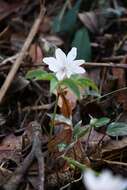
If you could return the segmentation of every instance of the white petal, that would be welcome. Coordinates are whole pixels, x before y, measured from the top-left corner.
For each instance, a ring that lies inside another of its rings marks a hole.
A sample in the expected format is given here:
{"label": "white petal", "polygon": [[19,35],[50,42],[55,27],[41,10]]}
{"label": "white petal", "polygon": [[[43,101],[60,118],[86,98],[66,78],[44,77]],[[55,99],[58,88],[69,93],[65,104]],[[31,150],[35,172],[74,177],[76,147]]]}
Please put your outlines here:
{"label": "white petal", "polygon": [[74,60],[73,62],[74,64],[79,66],[85,63],[85,60]]}
{"label": "white petal", "polygon": [[53,57],[45,57],[44,59],[43,57],[43,62],[49,65],[49,64],[56,63],[57,60]]}
{"label": "white petal", "polygon": [[86,72],[86,70],[84,68],[80,67],[75,67],[75,70],[72,72],[78,74],[82,74]]}
{"label": "white petal", "polygon": [[83,181],[86,186],[88,190],[116,190],[116,189],[119,190],[124,190],[127,185],[127,180],[125,180],[119,177],[120,176],[116,177],[118,176],[113,176],[111,172],[109,171],[104,171],[99,175],[101,176],[96,177],[93,171],[89,170],[87,170],[84,174],[84,178],[83,180],[85,181]]}
{"label": "white petal", "polygon": [[87,170],[84,174],[84,176],[83,181],[85,185],[88,190],[100,190],[96,188],[99,188],[97,186],[97,182],[98,182],[97,178],[92,170]]}
{"label": "white petal", "polygon": [[59,64],[58,64],[56,59],[52,57],[47,57],[43,59],[43,62],[47,64],[48,65],[50,70],[54,72],[57,72],[59,69]]}
{"label": "white petal", "polygon": [[57,79],[59,80],[63,80],[65,78],[66,74],[65,72],[60,71],[59,70],[56,74]]}
{"label": "white petal", "polygon": [[63,65],[67,62],[66,56],[64,52],[59,48],[57,48],[55,52],[56,58],[58,62],[58,64]]}
{"label": "white petal", "polygon": [[73,73],[71,69],[68,69],[66,72],[67,77],[70,78],[70,77]]}
{"label": "white petal", "polygon": [[68,63],[71,62],[76,58],[77,54],[77,48],[73,47],[70,51],[67,56],[67,59]]}

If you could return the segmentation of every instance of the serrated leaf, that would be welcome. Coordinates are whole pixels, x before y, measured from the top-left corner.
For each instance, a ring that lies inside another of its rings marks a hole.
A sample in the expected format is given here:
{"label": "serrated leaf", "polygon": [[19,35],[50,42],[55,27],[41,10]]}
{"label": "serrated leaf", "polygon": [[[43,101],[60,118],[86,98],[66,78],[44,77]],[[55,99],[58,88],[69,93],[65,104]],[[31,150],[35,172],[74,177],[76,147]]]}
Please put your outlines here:
{"label": "serrated leaf", "polygon": [[53,28],[54,32],[66,32],[73,31],[74,27],[75,27],[77,18],[77,14],[79,10],[81,2],[81,0],[78,0],[75,5],[75,6],[70,9],[61,17],[61,13],[57,16],[56,17],[54,20],[53,24]]}
{"label": "serrated leaf", "polygon": [[95,124],[95,128],[98,128],[106,125],[110,122],[110,118],[104,117],[97,119],[96,123]]}
{"label": "serrated leaf", "polygon": [[28,71],[26,75],[26,78],[29,79],[33,79],[40,78],[46,73],[48,72],[41,70],[31,70],[33,71]]}
{"label": "serrated leaf", "polygon": [[[66,124],[72,126],[72,121],[68,118],[64,117],[63,115],[57,114],[55,116],[55,121],[58,121]],[[52,120],[53,118],[53,114],[48,114],[48,115]]]}
{"label": "serrated leaf", "polygon": [[77,82],[71,79],[66,79],[64,80],[60,83],[66,86],[76,95],[79,100],[80,98],[80,92],[77,84],[75,83]]}
{"label": "serrated leaf", "polygon": [[86,28],[82,28],[80,29],[76,32],[72,43],[72,47],[77,47],[78,53],[77,52],[78,57],[76,58],[81,59],[83,59],[87,61],[91,61],[91,48],[89,36],[88,32]]}
{"label": "serrated leaf", "polygon": [[123,136],[127,135],[127,124],[122,122],[114,122],[110,124],[109,123],[107,130],[107,134],[110,136],[117,136],[115,137],[119,136]]}
{"label": "serrated leaf", "polygon": [[44,80],[49,80],[56,79],[57,80],[54,74],[53,73],[49,73],[45,71],[41,70],[32,70],[34,71],[29,71],[26,76],[27,79]]}
{"label": "serrated leaf", "polygon": [[95,83],[91,80],[87,78],[80,78],[78,79],[78,83],[81,87],[85,88],[86,87],[90,87],[95,90],[98,91],[98,89]]}

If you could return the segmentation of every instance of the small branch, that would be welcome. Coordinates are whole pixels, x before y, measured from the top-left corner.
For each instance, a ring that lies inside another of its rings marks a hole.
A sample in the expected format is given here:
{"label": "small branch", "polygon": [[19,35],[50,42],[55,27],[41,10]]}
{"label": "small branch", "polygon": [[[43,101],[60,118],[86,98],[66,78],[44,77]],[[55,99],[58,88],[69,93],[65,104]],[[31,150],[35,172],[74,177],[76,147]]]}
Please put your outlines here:
{"label": "small branch", "polygon": [[94,62],[90,63],[87,62],[82,66],[86,68],[97,67],[105,67],[114,68],[118,68],[127,69],[127,64],[119,64],[115,63],[117,64],[110,62],[112,63],[98,63]]}
{"label": "small branch", "polygon": [[46,104],[34,106],[28,106],[23,108],[22,110],[23,112],[30,111],[43,110],[48,110],[52,108],[54,106],[55,102],[54,102],[50,104]]}
{"label": "small branch", "polygon": [[[117,68],[126,69],[127,69],[127,64],[120,64],[109,62],[111,63],[103,63],[91,62],[87,62],[82,66],[85,68],[101,67],[106,67],[119,69]],[[25,65],[21,65],[20,68],[24,68],[31,69],[32,67],[32,69],[34,68],[35,69],[39,67],[46,67],[47,69],[47,65],[42,63],[43,64],[38,64],[34,65],[30,64]],[[3,66],[5,65],[0,65],[0,70],[2,71],[6,71],[10,69],[10,66],[9,65]]]}
{"label": "small branch", "polygon": [[25,55],[25,54],[27,51],[31,43],[37,32],[40,25],[40,23],[41,23],[45,13],[45,8],[43,8],[40,13],[38,17],[35,21],[27,38],[22,48],[20,53],[12,67],[3,85],[0,90],[0,104],[1,104],[3,99],[15,76],[15,75],[17,72]]}

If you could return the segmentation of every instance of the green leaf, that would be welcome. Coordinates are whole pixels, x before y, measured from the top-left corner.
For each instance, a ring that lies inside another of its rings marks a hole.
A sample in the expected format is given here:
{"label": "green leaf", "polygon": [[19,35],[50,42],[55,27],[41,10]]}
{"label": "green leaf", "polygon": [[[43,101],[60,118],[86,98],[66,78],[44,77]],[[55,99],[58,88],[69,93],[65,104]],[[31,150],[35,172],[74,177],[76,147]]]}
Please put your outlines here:
{"label": "green leaf", "polygon": [[[63,115],[57,114],[55,116],[55,121],[60,121],[58,122],[64,123],[68,125],[72,126],[72,121],[68,118],[64,117]],[[53,114],[46,114],[52,119],[53,119]]]}
{"label": "green leaf", "polygon": [[75,133],[74,138],[75,140],[80,138],[86,135],[89,129],[88,126],[86,129],[85,127],[83,128],[78,129],[77,133]]}
{"label": "green leaf", "polygon": [[77,52],[78,58],[79,59],[83,59],[87,61],[91,61],[91,48],[90,41],[87,29],[86,28],[82,28],[80,29],[76,32],[72,43],[72,47],[77,47],[78,53]]}
{"label": "green leaf", "polygon": [[82,137],[87,133],[89,128],[87,128],[81,127],[81,125],[82,121],[79,121],[75,126],[73,132],[73,136],[74,140],[76,140]]}
{"label": "green leaf", "polygon": [[45,71],[41,70],[31,70],[33,71],[29,71],[26,76],[27,79],[44,80],[49,80],[56,79],[57,80],[54,74],[53,73],[49,73]]}
{"label": "green leaf", "polygon": [[32,79],[35,78],[36,79],[37,78],[41,78],[46,72],[47,71],[39,70],[31,70],[33,71],[28,71],[26,75],[27,80],[28,79]]}
{"label": "green leaf", "polygon": [[80,98],[80,92],[78,86],[74,80],[70,79],[66,79],[64,80],[60,83],[66,86],[76,95],[79,100]]}
{"label": "green leaf", "polygon": [[91,80],[87,78],[80,78],[78,81],[79,85],[82,87],[90,87],[95,90],[98,91],[98,89],[95,83]]}
{"label": "green leaf", "polygon": [[85,90],[85,96],[99,97],[100,99],[101,95],[100,93],[99,95],[99,92],[94,90],[86,89]]}
{"label": "green leaf", "polygon": [[74,160],[71,158],[64,156],[63,155],[63,159],[65,159],[68,163],[69,165],[73,165],[78,168],[82,171],[83,171],[87,168],[86,165],[79,163],[78,161]]}
{"label": "green leaf", "polygon": [[75,5],[75,6],[70,9],[64,14],[62,12],[62,17],[60,12],[59,16],[58,14],[54,20],[53,25],[53,31],[57,33],[58,32],[66,32],[73,31],[73,30],[75,27],[77,18],[77,14],[79,10],[81,2],[81,0],[78,0]]}
{"label": "green leaf", "polygon": [[50,93],[53,93],[56,88],[57,88],[59,81],[55,78],[53,78],[50,82]]}
{"label": "green leaf", "polygon": [[98,119],[97,120],[95,123],[95,128],[98,128],[106,125],[110,122],[110,118],[104,117],[102,117]]}
{"label": "green leaf", "polygon": [[67,144],[63,143],[62,143],[58,144],[59,153],[60,152],[64,151],[67,146]]}
{"label": "green leaf", "polygon": [[112,122],[112,123],[108,125],[107,132],[108,135],[111,136],[123,136],[127,135],[127,124],[122,122]]}

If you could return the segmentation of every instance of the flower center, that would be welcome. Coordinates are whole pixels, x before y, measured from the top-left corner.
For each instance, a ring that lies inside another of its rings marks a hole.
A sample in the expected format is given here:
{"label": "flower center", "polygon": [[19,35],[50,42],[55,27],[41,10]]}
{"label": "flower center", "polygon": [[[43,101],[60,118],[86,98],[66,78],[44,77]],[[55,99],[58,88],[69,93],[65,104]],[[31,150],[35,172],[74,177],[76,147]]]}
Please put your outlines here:
{"label": "flower center", "polygon": [[65,66],[61,68],[61,70],[64,74],[65,73],[67,72],[67,68]]}

